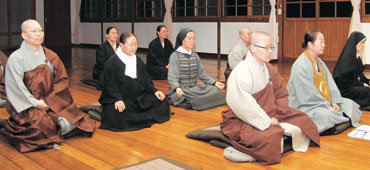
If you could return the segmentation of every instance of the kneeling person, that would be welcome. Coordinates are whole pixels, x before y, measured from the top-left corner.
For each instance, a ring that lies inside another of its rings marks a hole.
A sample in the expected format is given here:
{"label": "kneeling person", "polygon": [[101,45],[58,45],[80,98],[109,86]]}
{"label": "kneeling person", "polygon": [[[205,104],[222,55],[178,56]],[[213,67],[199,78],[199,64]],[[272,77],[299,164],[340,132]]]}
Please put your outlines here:
{"label": "kneeling person", "polygon": [[[204,103],[199,104],[207,104],[210,108],[216,105],[226,105],[225,95],[220,93],[219,90],[224,88],[224,84],[216,81],[205,73],[205,71],[200,61],[200,59],[197,53],[192,50],[195,46],[195,33],[193,29],[189,28],[182,28],[178,34],[176,40],[176,51],[173,52],[170,57],[170,66],[168,74],[169,89],[167,93],[169,100],[173,105],[177,106],[181,103],[185,101],[189,104],[194,102],[194,98],[197,102],[199,98],[202,98]],[[215,100],[210,103],[206,103],[215,98],[219,98],[219,100]],[[197,83],[198,78],[205,83]],[[194,106],[191,107],[194,109]]]}
{"label": "kneeling person", "polygon": [[7,107],[7,111],[11,117],[1,124],[5,127],[5,134],[12,145],[21,152],[28,152],[43,148],[51,148],[62,143],[64,137],[71,135],[73,129],[78,128],[74,131],[80,133],[86,136],[91,136],[95,127],[95,121],[89,121],[84,118],[85,114],[77,108],[68,89],[68,77],[63,64],[55,52],[41,46],[44,39],[44,33],[39,23],[34,20],[26,20],[21,26],[23,41],[20,48],[9,57],[6,68],[5,85],[8,102]]}
{"label": "kneeling person", "polygon": [[294,63],[291,69],[291,74],[288,83],[287,88],[289,92],[289,105],[305,113],[310,116],[317,126],[320,134],[324,135],[337,134],[342,132],[350,126],[356,127],[360,125],[359,122],[362,114],[359,109],[359,105],[347,98],[343,98],[340,93],[327,66],[318,56],[324,54],[325,42],[324,35],[318,31],[312,30],[305,33],[304,41],[301,46],[305,48],[304,52],[300,55]]}
{"label": "kneeling person", "polygon": [[128,32],[122,34],[119,41],[120,46],[117,50],[116,54],[109,58],[104,69],[104,87],[99,102],[103,107],[103,111],[101,117],[101,124],[100,128],[116,131],[130,131],[137,130],[148,127],[156,123],[162,123],[168,121],[170,117],[170,108],[164,94],[156,89],[149,75],[145,69],[145,65],[141,59],[135,55],[137,48],[137,40],[134,34]]}
{"label": "kneeling person", "polygon": [[273,48],[271,39],[269,35],[263,32],[253,32],[251,36],[251,56],[247,56],[246,59],[236,66],[229,78],[227,95],[226,99],[230,109],[223,113],[223,121],[221,124],[221,132],[228,137],[234,148],[226,148],[224,152],[224,156],[231,161],[259,161],[266,165],[279,163],[281,159],[281,155],[283,148],[283,135],[292,136],[292,144],[293,150],[301,152],[306,152],[311,140],[319,146],[319,134],[316,126],[310,118],[305,114],[288,106],[288,93],[278,72],[269,63],[272,53]]}

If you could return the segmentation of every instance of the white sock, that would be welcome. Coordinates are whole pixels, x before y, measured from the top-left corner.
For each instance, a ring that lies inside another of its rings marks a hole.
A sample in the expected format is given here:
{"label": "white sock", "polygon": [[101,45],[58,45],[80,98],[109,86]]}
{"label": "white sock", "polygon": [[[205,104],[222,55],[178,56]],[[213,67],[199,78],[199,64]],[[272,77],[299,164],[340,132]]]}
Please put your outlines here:
{"label": "white sock", "polygon": [[224,149],[224,153],[223,153],[225,158],[233,162],[250,162],[257,161],[254,158],[249,155],[239,151],[233,147],[230,146]]}
{"label": "white sock", "polygon": [[293,125],[289,123],[282,122],[280,125],[284,130],[284,134],[292,137],[292,147],[294,151],[301,152],[306,152],[309,146],[310,142],[310,138],[307,137],[298,126]]}
{"label": "white sock", "polygon": [[75,125],[71,123],[67,120],[61,116],[58,115],[59,122],[61,127],[62,135],[64,135],[71,131],[75,128]]}

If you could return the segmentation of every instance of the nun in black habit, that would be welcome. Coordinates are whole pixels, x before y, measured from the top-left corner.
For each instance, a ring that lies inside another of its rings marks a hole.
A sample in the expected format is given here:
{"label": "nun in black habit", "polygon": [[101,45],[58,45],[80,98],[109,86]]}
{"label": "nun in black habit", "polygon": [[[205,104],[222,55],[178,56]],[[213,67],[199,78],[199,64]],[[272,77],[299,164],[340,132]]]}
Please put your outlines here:
{"label": "nun in black habit", "polygon": [[369,79],[363,75],[364,67],[362,60],[363,56],[363,52],[366,40],[366,36],[360,32],[355,31],[352,32],[345,45],[343,49],[335,66],[333,73],[333,77],[343,97],[349,98],[353,100],[360,105],[360,109],[365,110],[370,110],[370,94]]}
{"label": "nun in black habit", "polygon": [[106,61],[113,55],[114,55],[119,45],[117,42],[119,36],[117,27],[108,27],[106,31],[106,36],[107,40],[100,46],[98,48],[96,52],[96,64],[94,65],[93,72],[93,79],[98,81],[97,85],[97,89],[100,90],[103,88],[103,79],[104,81],[103,73]]}
{"label": "nun in black habit", "polygon": [[168,121],[170,117],[170,108],[164,94],[156,89],[150,77],[145,69],[145,65],[140,58],[135,55],[137,48],[137,43],[136,36],[131,33],[123,33],[120,37],[120,46],[117,50],[116,54],[111,57],[107,62],[104,71],[104,87],[99,101],[103,107],[103,111],[101,117],[101,129],[106,129],[116,131],[131,131],[146,128],[156,123],[162,123]]}
{"label": "nun in black habit", "polygon": [[172,44],[167,38],[168,31],[165,25],[159,25],[157,28],[157,38],[156,38],[150,42],[148,51],[147,56],[146,69],[149,74],[153,80],[154,80],[161,79],[159,80],[167,79],[168,70],[169,66],[169,58],[172,52],[173,52],[173,48]]}

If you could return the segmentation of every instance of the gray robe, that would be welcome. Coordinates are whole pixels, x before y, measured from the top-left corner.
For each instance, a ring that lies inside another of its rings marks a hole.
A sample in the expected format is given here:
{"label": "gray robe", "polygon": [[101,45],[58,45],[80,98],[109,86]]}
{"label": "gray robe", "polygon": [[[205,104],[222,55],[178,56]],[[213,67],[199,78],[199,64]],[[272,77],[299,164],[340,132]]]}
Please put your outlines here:
{"label": "gray robe", "polygon": [[[34,52],[33,48],[25,41],[23,41],[20,48],[11,54],[9,58],[6,66],[5,79],[5,83],[7,98],[12,105],[12,106],[16,111],[19,114],[29,108],[36,107],[36,104],[39,100],[34,97],[28,89],[24,83],[24,73],[30,71],[43,64],[47,64],[53,73],[54,70],[54,65],[47,61],[43,48],[40,45],[37,52]],[[59,121],[62,128],[62,135],[66,134],[75,128],[73,124],[63,117],[59,115],[58,116]]]}
{"label": "gray robe", "polygon": [[32,70],[38,66],[45,63],[46,58],[43,50],[40,45],[36,54],[33,50],[32,47],[27,44],[26,41],[23,41],[20,48],[11,54],[8,60],[6,68],[5,77],[5,83],[6,91],[8,99],[18,113],[19,113],[31,107],[34,107],[38,101],[29,91],[25,85],[23,81],[24,76],[24,72]]}
{"label": "gray robe", "polygon": [[[198,54],[193,52],[190,57],[195,57],[197,70],[195,79],[191,78],[191,76],[181,76],[183,78],[180,78],[180,69],[179,57],[187,57],[183,53],[176,51],[171,54],[169,63],[170,67],[168,73],[169,90],[167,93],[168,98],[171,102],[175,106],[184,101],[185,99],[190,100],[194,98],[209,96],[220,92],[216,86],[214,86],[215,80],[207,75],[200,61]],[[190,82],[194,82],[198,78],[205,83],[196,83],[193,87],[187,83],[182,83],[183,81]],[[176,94],[176,88],[181,88],[184,93],[179,99]],[[188,79],[186,78],[183,77],[188,77]],[[190,63],[189,66],[190,68]]]}
{"label": "gray robe", "polygon": [[[324,98],[316,88],[313,82],[314,78],[312,64],[304,53],[302,53],[292,66],[291,73],[287,88],[289,93],[289,106],[297,109],[309,115],[317,126],[320,133],[331,128],[337,124],[349,121],[349,119],[343,115],[343,113],[351,119],[352,126],[356,127],[360,125],[359,122],[362,114],[359,109],[359,105],[351,100],[346,98],[342,98],[338,89],[327,67],[323,61],[319,58],[316,59],[321,65],[325,73],[328,86],[330,90],[331,99],[331,103]],[[338,104],[342,108],[338,113],[327,108],[334,103]]]}
{"label": "gray robe", "polygon": [[231,70],[233,70],[244,58],[247,54],[249,49],[241,39],[239,39],[238,43],[232,48],[228,55],[228,63],[230,67]]}

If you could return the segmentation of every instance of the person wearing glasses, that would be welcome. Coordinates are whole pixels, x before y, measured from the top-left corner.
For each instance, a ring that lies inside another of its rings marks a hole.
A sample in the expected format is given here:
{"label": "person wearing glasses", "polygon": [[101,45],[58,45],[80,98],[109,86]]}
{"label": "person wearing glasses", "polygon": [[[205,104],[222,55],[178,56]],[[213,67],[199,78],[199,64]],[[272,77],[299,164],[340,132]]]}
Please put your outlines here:
{"label": "person wearing glasses", "polygon": [[359,109],[359,105],[347,98],[342,98],[337,86],[334,81],[332,76],[326,65],[318,56],[324,54],[325,44],[324,36],[320,31],[312,30],[305,33],[304,40],[302,46],[305,50],[297,59],[294,63],[291,69],[291,74],[288,83],[287,88],[289,92],[289,105],[305,113],[310,116],[317,126],[320,134],[323,135],[337,134],[342,132],[352,125],[355,127],[359,126],[360,117],[362,113]]}
{"label": "person wearing glasses", "polygon": [[249,50],[249,41],[251,32],[250,28],[246,27],[243,27],[239,29],[239,35],[240,39],[237,44],[233,46],[233,47],[229,53],[228,56],[227,68],[226,68],[224,73],[225,77],[225,81],[227,82],[227,80],[231,72],[239,63],[245,59]]}
{"label": "person wearing glasses", "polygon": [[306,152],[311,141],[319,146],[319,134],[316,126],[310,118],[306,114],[288,106],[288,93],[286,89],[282,78],[273,66],[269,62],[274,49],[271,38],[266,32],[253,32],[251,35],[250,54],[241,62],[237,65],[230,75],[228,82],[228,87],[226,99],[230,109],[222,114],[221,132],[229,138],[232,146],[224,149],[224,155],[228,160],[236,162],[247,162],[258,161],[265,165],[280,163],[283,150],[284,139],[284,135],[293,140],[292,147],[294,151],[302,152]]}
{"label": "person wearing glasses", "polygon": [[79,134],[90,137],[95,129],[95,121],[90,119],[85,119],[85,114],[77,108],[68,89],[68,76],[63,64],[56,53],[47,48],[41,46],[44,40],[44,33],[42,28],[37,21],[30,19],[23,22],[21,26],[22,31],[21,35],[24,40],[19,49],[12,53],[7,62],[5,74],[5,85],[8,102],[7,107],[7,111],[10,115],[10,119],[1,119],[0,123],[1,133],[5,135],[10,143],[20,152],[29,152],[44,148],[52,148],[60,145],[64,139]]}
{"label": "person wearing glasses", "polygon": [[164,25],[159,25],[157,28],[157,38],[156,38],[150,42],[147,55],[146,64],[146,69],[150,76],[151,76],[152,80],[163,80],[167,79],[167,77],[169,66],[169,58],[172,52],[173,52],[173,48],[172,44],[167,38],[168,31],[166,26]]}
{"label": "person wearing glasses", "polygon": [[[225,94],[218,91],[224,88],[224,84],[215,80],[206,74],[204,69],[200,61],[200,58],[196,52],[194,52],[195,42],[195,31],[190,28],[182,28],[179,32],[176,38],[176,42],[175,51],[171,54],[169,64],[170,62],[170,66],[168,74],[169,89],[167,95],[171,105],[177,106],[182,103],[185,103],[190,108],[196,110],[204,110],[218,106],[226,104],[225,98]],[[202,107],[204,107],[200,105],[207,105],[207,108],[197,109],[195,105]],[[197,83],[198,78],[205,83]],[[197,99],[202,99],[200,101]]]}

